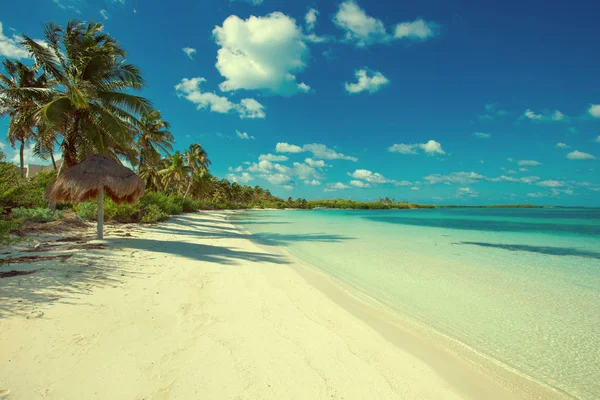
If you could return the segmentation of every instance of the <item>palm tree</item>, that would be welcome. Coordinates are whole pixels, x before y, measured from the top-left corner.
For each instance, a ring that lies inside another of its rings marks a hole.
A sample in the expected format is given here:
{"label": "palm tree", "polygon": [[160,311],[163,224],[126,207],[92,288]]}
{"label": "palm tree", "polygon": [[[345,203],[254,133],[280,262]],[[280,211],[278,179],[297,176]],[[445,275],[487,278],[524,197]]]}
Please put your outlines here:
{"label": "palm tree", "polygon": [[205,175],[204,174],[208,172],[208,168],[211,163],[207,156],[206,152],[198,142],[194,144],[190,145],[190,148],[184,152],[184,158],[186,162],[188,167],[190,167],[192,172],[190,178],[187,189],[184,195],[184,199],[186,198],[196,176],[200,178]]}
{"label": "palm tree", "polygon": [[151,111],[143,113],[137,126],[138,134],[136,143],[139,154],[139,166],[138,171],[150,165],[156,165],[160,160],[161,152],[167,154],[173,150],[172,144],[174,140],[173,136],[169,130],[170,126],[168,122],[164,121],[161,114],[158,110],[151,110]]}
{"label": "palm tree", "polygon": [[9,142],[14,149],[18,141],[20,145],[19,153],[20,157],[21,176],[25,177],[24,162],[24,151],[27,141],[35,137],[34,131],[38,123],[34,115],[39,103],[44,101],[44,91],[48,84],[45,73],[38,75],[38,71],[35,67],[31,68],[18,61],[12,61],[5,59],[3,63],[4,74],[0,74],[0,116],[8,115],[11,120],[9,124],[8,135]]}
{"label": "palm tree", "polygon": [[166,167],[158,172],[162,179],[162,184],[165,190],[171,190],[181,191],[183,185],[188,179],[191,169],[186,163],[184,158],[181,153],[177,150],[174,154],[167,158],[167,162]]}
{"label": "palm tree", "polygon": [[132,132],[136,119],[135,114],[145,113],[150,107],[150,102],[144,98],[129,93],[130,90],[138,90],[144,85],[140,70],[135,66],[125,62],[126,53],[113,37],[104,32],[102,23],[89,22],[87,25],[77,20],[70,20],[65,29],[51,22],[45,25],[45,43],[39,43],[23,34],[22,44],[32,56],[36,66],[43,68],[56,84],[51,90],[50,99],[39,106],[37,114],[62,134],[61,148],[65,165],[71,167],[86,156],[93,153],[114,156],[122,155],[135,164],[132,144],[134,139]]}

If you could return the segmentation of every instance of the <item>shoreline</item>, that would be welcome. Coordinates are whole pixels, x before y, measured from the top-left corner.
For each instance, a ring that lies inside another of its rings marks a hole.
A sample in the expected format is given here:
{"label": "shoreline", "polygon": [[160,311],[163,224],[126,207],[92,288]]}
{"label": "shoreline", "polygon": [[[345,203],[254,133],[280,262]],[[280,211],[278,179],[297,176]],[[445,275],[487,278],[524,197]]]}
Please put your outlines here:
{"label": "shoreline", "polygon": [[[434,369],[466,398],[504,399],[508,398],[531,399],[569,399],[569,395],[558,388],[552,387],[505,365],[450,337],[405,315],[365,293],[361,289],[330,274],[281,246],[263,246],[256,244],[271,251],[275,251],[296,261],[290,266],[311,285],[316,288],[355,317],[365,322],[393,345],[421,359]],[[249,211],[232,212],[228,219],[237,229],[250,236],[253,235],[230,218],[236,214]]]}
{"label": "shoreline", "polygon": [[182,215],[154,226],[111,226],[106,240],[89,244],[105,244],[108,248],[74,251],[72,258],[62,264],[46,261],[8,266],[20,270],[40,269],[37,273],[0,280],[0,358],[0,395],[15,399],[49,398],[64,399],[93,398],[126,398],[179,399],[203,397],[225,399],[239,397],[261,399],[340,397],[348,399],[394,398],[419,399],[502,398],[506,389],[449,353],[445,359],[423,337],[398,327],[388,313],[377,310],[340,285],[307,265],[257,245],[227,219],[236,212],[209,212]]}

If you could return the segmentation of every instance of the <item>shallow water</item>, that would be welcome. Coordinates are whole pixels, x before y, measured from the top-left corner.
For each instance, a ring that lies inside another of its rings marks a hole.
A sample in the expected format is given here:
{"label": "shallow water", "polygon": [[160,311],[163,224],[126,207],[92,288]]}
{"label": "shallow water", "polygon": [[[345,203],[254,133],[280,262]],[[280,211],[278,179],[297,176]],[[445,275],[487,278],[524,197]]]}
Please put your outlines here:
{"label": "shallow water", "polygon": [[600,399],[600,209],[442,209],[438,210],[376,210],[254,211],[236,215],[233,222],[253,234],[253,239],[264,245],[283,246],[291,253],[393,308],[400,313],[460,342],[488,357],[523,374],[582,399]]}

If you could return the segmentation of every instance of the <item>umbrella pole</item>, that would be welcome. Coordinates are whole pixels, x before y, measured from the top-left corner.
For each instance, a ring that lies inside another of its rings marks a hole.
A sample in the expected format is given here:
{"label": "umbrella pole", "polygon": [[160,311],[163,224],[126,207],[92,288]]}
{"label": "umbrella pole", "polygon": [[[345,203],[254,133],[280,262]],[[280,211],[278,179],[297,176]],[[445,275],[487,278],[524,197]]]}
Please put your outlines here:
{"label": "umbrella pole", "polygon": [[103,237],[104,214],[104,191],[103,187],[101,187],[98,194],[98,200],[97,198],[98,203],[97,222],[97,238],[101,240]]}

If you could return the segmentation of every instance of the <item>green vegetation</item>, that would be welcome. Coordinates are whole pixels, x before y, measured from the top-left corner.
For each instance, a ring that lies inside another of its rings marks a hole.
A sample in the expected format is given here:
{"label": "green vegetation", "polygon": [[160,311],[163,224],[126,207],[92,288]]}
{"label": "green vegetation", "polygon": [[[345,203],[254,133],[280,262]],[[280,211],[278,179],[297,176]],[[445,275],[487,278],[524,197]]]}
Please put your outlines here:
{"label": "green vegetation", "polygon": [[381,200],[377,202],[362,202],[350,200],[338,199],[334,199],[332,200],[324,200],[308,201],[308,208],[312,209],[317,208],[342,209],[374,209],[378,210],[385,209],[402,209],[425,208],[435,208],[436,206],[432,205],[412,204],[405,202],[398,202]]}

